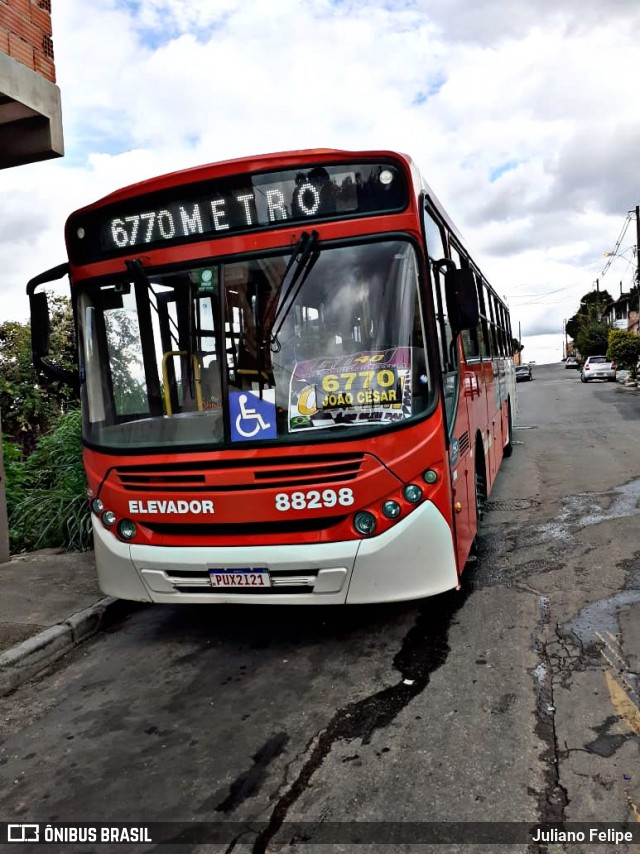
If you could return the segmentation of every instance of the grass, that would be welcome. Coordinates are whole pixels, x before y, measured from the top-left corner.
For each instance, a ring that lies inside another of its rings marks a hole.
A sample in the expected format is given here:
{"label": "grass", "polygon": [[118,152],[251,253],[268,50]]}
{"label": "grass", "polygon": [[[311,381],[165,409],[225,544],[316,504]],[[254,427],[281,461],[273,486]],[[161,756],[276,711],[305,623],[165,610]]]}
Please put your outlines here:
{"label": "grass", "polygon": [[49,547],[56,547],[72,551],[82,551],[92,548],[91,523],[86,493],[87,485],[82,461],[81,416],[79,409],[61,415],[52,431],[39,439],[35,450],[26,460],[18,462],[12,449],[7,456],[9,443],[5,443],[5,467],[8,455],[7,496],[11,552],[15,553]]}

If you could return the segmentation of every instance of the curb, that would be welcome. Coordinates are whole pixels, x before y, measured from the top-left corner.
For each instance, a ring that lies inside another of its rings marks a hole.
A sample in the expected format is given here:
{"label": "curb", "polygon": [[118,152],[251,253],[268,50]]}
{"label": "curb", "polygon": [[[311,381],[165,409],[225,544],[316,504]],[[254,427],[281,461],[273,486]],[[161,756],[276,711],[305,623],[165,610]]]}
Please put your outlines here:
{"label": "curb", "polygon": [[88,638],[127,615],[131,610],[132,603],[111,597],[105,597],[89,607],[72,615],[62,622],[44,630],[0,654],[0,697],[5,696],[49,666]]}

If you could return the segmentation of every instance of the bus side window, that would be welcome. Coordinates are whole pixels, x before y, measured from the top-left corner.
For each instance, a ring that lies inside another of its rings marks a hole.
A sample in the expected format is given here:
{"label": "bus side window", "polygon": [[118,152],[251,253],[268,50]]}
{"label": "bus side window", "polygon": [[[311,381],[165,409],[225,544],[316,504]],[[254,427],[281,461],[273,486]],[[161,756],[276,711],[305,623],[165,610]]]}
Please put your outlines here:
{"label": "bus side window", "polygon": [[[467,361],[472,361],[480,358],[480,345],[477,328],[465,329],[461,333],[464,354]],[[463,255],[461,256],[455,247],[451,245],[450,250],[451,258],[459,269],[468,269],[470,265],[467,257]]]}
{"label": "bus side window", "polygon": [[486,295],[487,302],[489,306],[490,318],[492,349],[493,358],[499,358],[501,355],[501,349],[497,321],[494,297],[486,285],[484,286],[487,288]]}
{"label": "bus side window", "polygon": [[488,331],[486,319],[486,311],[483,293],[482,281],[478,273],[474,270],[479,306],[479,318],[477,326],[477,335],[479,346],[480,358],[485,360],[490,359],[490,348]]}

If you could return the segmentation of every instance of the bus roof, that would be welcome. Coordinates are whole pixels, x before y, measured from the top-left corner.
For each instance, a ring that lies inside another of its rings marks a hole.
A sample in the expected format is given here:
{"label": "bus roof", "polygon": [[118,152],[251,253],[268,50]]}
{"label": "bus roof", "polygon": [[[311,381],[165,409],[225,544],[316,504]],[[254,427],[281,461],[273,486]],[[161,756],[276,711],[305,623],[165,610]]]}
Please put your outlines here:
{"label": "bus roof", "polygon": [[465,242],[459,230],[423,176],[412,157],[407,154],[386,149],[350,150],[327,148],[313,148],[253,155],[210,163],[162,174],[123,187],[73,212],[68,219],[74,218],[79,214],[98,209],[103,206],[134,198],[138,195],[160,191],[179,185],[188,185],[216,177],[223,177],[253,172],[263,172],[294,167],[298,164],[304,165],[387,160],[395,160],[402,164],[410,177],[414,200],[417,205],[421,193],[425,194],[449,229],[464,247]]}
{"label": "bus roof", "polygon": [[430,198],[450,228],[462,243],[462,236],[431,188],[426,182],[412,157],[407,154],[386,149],[350,150],[327,148],[314,148],[253,155],[214,162],[167,173],[122,187],[76,211],[72,215],[121,200],[132,198],[139,194],[162,190],[174,185],[194,183],[210,178],[212,170],[217,178],[240,173],[268,171],[275,168],[287,168],[302,162],[306,164],[385,159],[395,159],[403,162],[412,179],[412,185],[417,197],[421,190]]}
{"label": "bus roof", "polygon": [[326,148],[317,148],[253,155],[210,163],[162,174],[118,189],[72,214],[131,198],[143,193],[150,193],[180,184],[196,183],[212,177],[223,177],[249,172],[259,172],[282,168],[289,168],[297,164],[334,163],[353,161],[384,159],[395,159],[403,162],[415,180],[418,175],[416,186],[420,187],[420,174],[412,159],[407,155],[387,150],[364,150],[354,151]]}

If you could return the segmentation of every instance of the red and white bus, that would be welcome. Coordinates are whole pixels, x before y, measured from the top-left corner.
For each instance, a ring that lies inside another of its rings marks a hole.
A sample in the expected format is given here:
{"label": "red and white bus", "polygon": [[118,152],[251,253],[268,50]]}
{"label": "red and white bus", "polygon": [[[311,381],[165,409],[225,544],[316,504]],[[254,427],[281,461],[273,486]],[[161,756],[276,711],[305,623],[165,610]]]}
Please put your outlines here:
{"label": "red and white bus", "polygon": [[[457,587],[477,531],[479,511],[510,448],[515,386],[509,312],[470,256],[458,232],[408,156],[386,151],[347,151],[320,149],[238,159],[173,173],[122,189],[70,216],[65,230],[69,261],[29,282],[34,360],[54,378],[79,383],[84,417],[84,458],[91,505],[99,585],[105,593],[125,599],[169,603],[366,603],[416,599]],[[44,284],[68,274],[77,325],[79,371],[71,376],[48,362],[48,308]]]}

